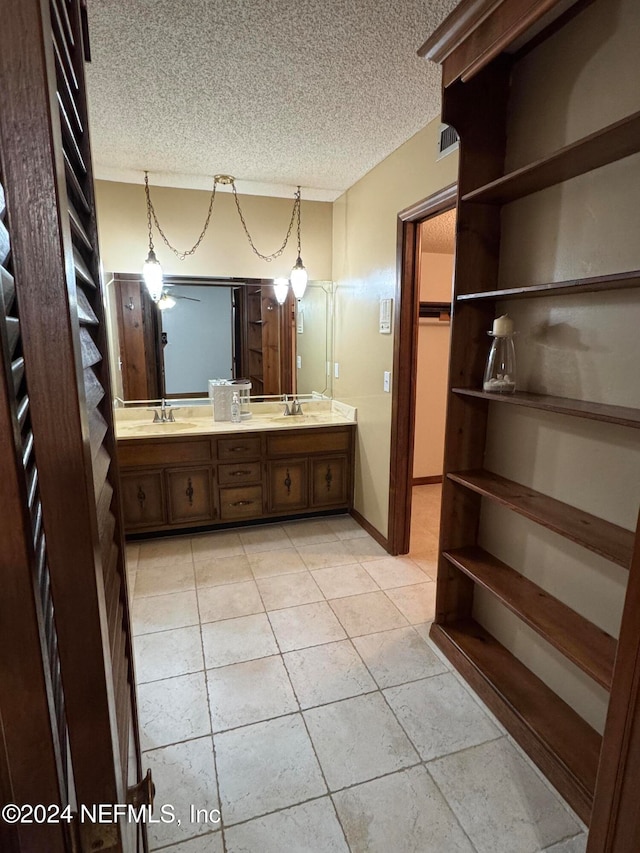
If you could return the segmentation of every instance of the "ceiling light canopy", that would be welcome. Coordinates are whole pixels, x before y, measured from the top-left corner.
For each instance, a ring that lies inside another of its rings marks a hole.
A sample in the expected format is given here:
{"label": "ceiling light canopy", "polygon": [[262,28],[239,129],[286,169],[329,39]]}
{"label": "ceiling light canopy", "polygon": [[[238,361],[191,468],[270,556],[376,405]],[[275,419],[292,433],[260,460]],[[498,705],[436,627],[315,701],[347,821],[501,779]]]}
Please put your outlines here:
{"label": "ceiling light canopy", "polygon": [[[281,256],[287,246],[295,220],[297,223],[297,259],[290,275],[292,289],[296,298],[300,299],[304,293],[308,279],[308,275],[301,258],[301,190],[299,185],[295,194],[291,217],[286,235],[280,247],[270,254],[263,254],[256,247],[247,226],[240,204],[233,176],[221,174],[214,175],[213,186],[207,216],[201,232],[194,245],[186,251],[177,250],[169,241],[161,227],[151,200],[147,170],[145,172],[145,189],[148,227],[149,253],[143,267],[143,278],[152,299],[161,308],[173,307],[159,304],[164,299],[162,290],[163,284],[162,269],[155,253],[153,238],[153,223],[168,248],[181,260],[194,254],[203,240],[209,226],[214,206],[217,184],[230,185],[232,190],[236,207],[247,239],[253,252],[264,261],[269,262]],[[288,280],[277,279],[280,283],[280,295],[275,294],[280,305],[287,299],[282,283]]]}

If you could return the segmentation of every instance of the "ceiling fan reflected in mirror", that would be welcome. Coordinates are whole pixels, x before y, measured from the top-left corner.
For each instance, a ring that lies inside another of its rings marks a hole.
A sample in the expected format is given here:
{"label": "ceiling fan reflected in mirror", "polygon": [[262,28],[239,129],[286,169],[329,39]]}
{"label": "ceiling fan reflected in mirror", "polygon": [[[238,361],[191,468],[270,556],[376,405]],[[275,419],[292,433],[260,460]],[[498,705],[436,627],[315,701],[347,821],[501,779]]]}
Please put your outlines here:
{"label": "ceiling fan reflected in mirror", "polygon": [[[164,289],[157,303],[159,310],[166,310],[172,308],[176,305],[176,300],[181,299],[198,302],[202,300],[192,297],[182,296],[177,294],[171,295],[168,290]],[[173,285],[167,285],[168,287]]]}

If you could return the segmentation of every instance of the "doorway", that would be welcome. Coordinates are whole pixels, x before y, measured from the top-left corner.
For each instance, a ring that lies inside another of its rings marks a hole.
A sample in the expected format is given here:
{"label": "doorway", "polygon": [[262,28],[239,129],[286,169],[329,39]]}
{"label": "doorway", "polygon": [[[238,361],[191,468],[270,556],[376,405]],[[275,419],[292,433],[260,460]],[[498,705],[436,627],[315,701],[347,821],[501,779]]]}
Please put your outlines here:
{"label": "doorway", "polygon": [[[420,478],[442,478],[442,461],[447,371],[448,359],[448,337],[438,333],[437,356],[432,352],[435,339],[428,329],[444,329],[445,317],[451,313],[451,278],[446,282],[448,269],[452,269],[452,244],[455,238],[455,210],[457,198],[457,185],[451,185],[400,213],[398,217],[398,255],[399,273],[396,291],[396,331],[394,339],[394,387],[392,401],[391,447],[388,548],[391,554],[410,553],[414,480],[418,480],[416,487],[438,484],[433,482],[420,482]],[[434,539],[433,520],[438,514],[430,499],[430,532]],[[437,326],[420,326],[421,313],[424,321],[434,321]],[[450,255],[449,260],[435,259],[435,255]],[[418,408],[418,393],[425,398]],[[419,384],[419,366],[423,375]],[[434,298],[422,298],[421,285],[425,296]],[[434,358],[439,364],[434,371]],[[416,454],[416,439],[420,445]],[[445,242],[444,232],[450,234]],[[442,231],[442,241],[437,236]]]}

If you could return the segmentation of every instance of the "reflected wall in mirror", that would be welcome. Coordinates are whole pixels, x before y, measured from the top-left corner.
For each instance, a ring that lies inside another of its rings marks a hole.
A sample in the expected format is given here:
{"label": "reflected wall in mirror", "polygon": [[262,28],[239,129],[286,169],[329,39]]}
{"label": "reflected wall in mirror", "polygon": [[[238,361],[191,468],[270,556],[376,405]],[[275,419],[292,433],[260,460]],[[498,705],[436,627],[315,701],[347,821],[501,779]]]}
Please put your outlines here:
{"label": "reflected wall in mirror", "polygon": [[108,277],[107,293],[111,364],[114,393],[122,400],[207,397],[209,379],[250,378],[254,397],[284,394],[321,394],[331,397],[331,378],[327,366],[332,360],[333,286],[331,282],[310,282],[302,300],[296,301],[291,293],[281,307],[276,301],[271,280],[165,277],[165,296],[160,303],[170,306],[161,310],[151,301],[139,275],[116,273]]}

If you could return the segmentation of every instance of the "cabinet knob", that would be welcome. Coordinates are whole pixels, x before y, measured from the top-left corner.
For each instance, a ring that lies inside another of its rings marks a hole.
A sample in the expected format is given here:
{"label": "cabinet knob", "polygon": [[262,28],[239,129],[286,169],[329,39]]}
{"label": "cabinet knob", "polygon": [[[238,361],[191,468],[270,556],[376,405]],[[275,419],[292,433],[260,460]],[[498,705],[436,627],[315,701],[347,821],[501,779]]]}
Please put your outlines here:
{"label": "cabinet knob", "polygon": [[245,506],[253,504],[255,502],[252,500],[241,500],[230,503],[230,506],[237,507],[241,506]]}
{"label": "cabinet knob", "polygon": [[327,464],[327,471],[325,476],[326,486],[328,493],[331,489],[331,485],[333,477],[332,475],[331,466]]}
{"label": "cabinet knob", "polygon": [[143,486],[139,486],[137,494],[137,499],[139,503],[141,509],[144,509],[146,499],[146,495],[142,487]]}
{"label": "cabinet knob", "polygon": [[287,469],[286,472],[286,477],[284,481],[284,484],[287,489],[287,495],[290,495],[291,491],[292,480],[291,479],[289,469]]}
{"label": "cabinet knob", "polygon": [[192,480],[189,476],[188,481],[188,485],[185,493],[188,499],[190,507],[193,505],[194,490],[192,484]]}
{"label": "cabinet knob", "polygon": [[243,452],[248,450],[249,449],[245,446],[237,446],[230,448],[231,453],[232,452]]}
{"label": "cabinet knob", "polygon": [[251,471],[246,469],[241,469],[234,471],[230,472],[231,477],[232,476],[247,476],[251,474]]}

